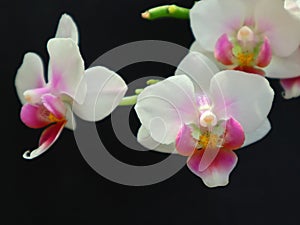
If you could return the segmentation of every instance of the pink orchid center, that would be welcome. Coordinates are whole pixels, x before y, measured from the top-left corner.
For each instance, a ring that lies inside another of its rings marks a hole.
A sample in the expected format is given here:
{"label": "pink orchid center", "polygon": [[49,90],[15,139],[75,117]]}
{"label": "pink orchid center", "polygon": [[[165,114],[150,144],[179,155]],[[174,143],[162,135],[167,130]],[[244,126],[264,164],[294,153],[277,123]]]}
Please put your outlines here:
{"label": "pink orchid center", "polygon": [[59,122],[66,121],[66,118],[64,116],[60,115],[54,115],[54,113],[50,112],[45,106],[41,106],[40,111],[40,116],[44,119],[48,121],[50,122],[48,123],[55,123]]}
{"label": "pink orchid center", "polygon": [[250,67],[254,66],[254,55],[253,53],[245,52],[247,53],[243,52],[241,52],[236,55],[237,63],[240,67]]}
{"label": "pink orchid center", "polygon": [[200,133],[199,137],[197,141],[196,149],[214,149],[225,148],[231,150],[237,149],[243,145],[244,141],[244,131],[239,122],[232,118],[228,120],[224,121],[218,121],[215,116],[211,111],[209,114],[206,112],[201,115],[207,116],[209,122],[209,126],[205,127],[200,127]]}
{"label": "pink orchid center", "polygon": [[26,103],[22,108],[20,116],[23,123],[29,127],[34,128],[40,128],[45,127],[51,124],[61,122],[66,122],[65,113],[58,113],[57,111],[49,109],[45,104],[36,104],[34,105]]}
{"label": "pink orchid center", "polygon": [[198,145],[199,149],[207,149],[208,145],[213,148],[217,148],[221,146],[223,138],[218,135],[212,132],[208,131],[207,131],[203,133],[202,133],[199,138],[198,141]]}
{"label": "pink orchid center", "polygon": [[223,141],[223,134],[225,130],[220,134],[220,132],[216,131],[221,129],[219,129],[221,125],[222,124],[218,124],[218,120],[216,115],[210,110],[206,110],[201,113],[200,120],[200,126],[201,133],[198,139],[198,143],[197,148],[200,149],[206,149],[208,146],[212,148],[217,148],[221,146]]}
{"label": "pink orchid center", "polygon": [[230,68],[238,68],[239,70],[243,70],[243,68],[265,67],[269,65],[272,57],[272,52],[269,40],[267,37],[261,35],[256,33],[251,27],[247,26],[242,26],[236,33],[235,35],[228,36],[227,34],[223,34],[217,41],[215,48],[215,56],[218,61],[225,65],[230,66]]}

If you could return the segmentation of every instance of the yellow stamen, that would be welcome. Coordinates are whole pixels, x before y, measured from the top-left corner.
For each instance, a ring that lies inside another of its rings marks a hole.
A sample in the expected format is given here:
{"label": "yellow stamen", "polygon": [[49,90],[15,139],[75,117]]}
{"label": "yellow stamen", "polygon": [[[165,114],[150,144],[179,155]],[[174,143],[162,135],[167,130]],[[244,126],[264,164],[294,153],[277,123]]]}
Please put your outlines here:
{"label": "yellow stamen", "polygon": [[206,132],[201,135],[200,136],[198,142],[198,144],[202,147],[200,148],[205,149],[208,145],[209,144],[211,145],[209,146],[217,147],[220,141],[220,137],[218,135],[210,133],[211,132]]}
{"label": "yellow stamen", "polygon": [[254,54],[252,53],[239,53],[237,57],[238,63],[241,66],[252,66],[254,62]]}
{"label": "yellow stamen", "polygon": [[48,117],[49,121],[54,122],[58,122],[62,120],[60,119],[59,119],[56,117],[54,117],[56,116],[51,113],[49,113]]}

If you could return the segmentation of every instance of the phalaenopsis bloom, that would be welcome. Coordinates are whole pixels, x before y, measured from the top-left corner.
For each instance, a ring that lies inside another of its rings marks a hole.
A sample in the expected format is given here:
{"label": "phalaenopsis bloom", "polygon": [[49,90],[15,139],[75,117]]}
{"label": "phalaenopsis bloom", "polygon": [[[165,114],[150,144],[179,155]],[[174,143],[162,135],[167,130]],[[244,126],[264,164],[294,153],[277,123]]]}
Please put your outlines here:
{"label": "phalaenopsis bloom", "polygon": [[296,53],[300,43],[300,23],[298,18],[284,7],[284,1],[280,0],[249,0],[245,1],[235,0],[203,0],[195,3],[190,12],[190,18],[192,30],[197,42],[192,46],[192,50],[199,50],[207,55],[213,57],[221,64],[223,68],[238,70],[265,75],[269,77],[280,78],[290,78],[300,75],[300,70],[299,63],[294,60],[300,53]]}
{"label": "phalaenopsis bloom", "polygon": [[[35,158],[50,148],[59,136],[64,127],[71,129],[75,129],[75,122],[73,118],[73,112],[84,120],[93,121],[97,121],[107,116],[119,104],[127,89],[125,82],[114,72],[106,68],[99,66],[85,70],[83,61],[77,44],[78,38],[77,27],[69,15],[63,15],[59,23],[56,37],[48,41],[47,47],[49,55],[48,76],[47,82],[45,81],[43,65],[41,58],[36,53],[28,53],[24,56],[23,63],[17,72],[15,84],[20,100],[24,104],[21,110],[21,119],[29,128],[45,128],[39,140],[39,147],[32,151],[26,151],[23,156],[28,159]],[[100,99],[95,102],[96,97]]]}
{"label": "phalaenopsis bloom", "polygon": [[264,137],[270,131],[270,124],[267,118],[271,108],[274,93],[267,80],[261,76],[240,71],[226,70],[219,72],[217,67],[205,56],[199,53],[189,53],[179,66],[176,75],[168,78],[158,83],[148,87],[139,95],[135,109],[142,125],[138,134],[138,139],[141,144],[151,149],[166,152],[175,152],[188,157],[187,164],[190,170],[201,178],[208,187],[223,186],[229,183],[229,175],[237,163],[237,157],[234,151],[244,146],[257,141]]}
{"label": "phalaenopsis bloom", "polygon": [[[293,76],[290,78],[281,79],[280,82],[281,85],[284,90],[283,95],[284,98],[287,99],[295,98],[300,96],[300,48],[298,48],[294,54],[290,57],[289,58],[289,62],[285,62],[285,70],[280,72],[285,73],[287,72],[284,71],[290,71],[291,71]],[[298,0],[285,0],[285,7],[291,14],[295,16],[300,20],[300,1]]]}

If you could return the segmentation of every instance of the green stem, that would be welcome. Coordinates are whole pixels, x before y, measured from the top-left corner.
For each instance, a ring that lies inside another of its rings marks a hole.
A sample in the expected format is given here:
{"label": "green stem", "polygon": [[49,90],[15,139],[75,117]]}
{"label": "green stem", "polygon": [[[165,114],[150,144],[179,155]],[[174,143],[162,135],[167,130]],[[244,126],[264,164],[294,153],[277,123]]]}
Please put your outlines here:
{"label": "green stem", "polygon": [[120,101],[119,106],[124,106],[135,105],[137,101],[137,95],[132,95],[134,96],[128,96],[123,98],[121,102]]}
{"label": "green stem", "polygon": [[143,13],[142,14],[142,18],[149,20],[153,20],[163,18],[170,18],[185,19],[189,19],[189,12],[190,10],[186,8],[180,7],[176,5],[165,5],[163,6],[159,6],[148,10]]}

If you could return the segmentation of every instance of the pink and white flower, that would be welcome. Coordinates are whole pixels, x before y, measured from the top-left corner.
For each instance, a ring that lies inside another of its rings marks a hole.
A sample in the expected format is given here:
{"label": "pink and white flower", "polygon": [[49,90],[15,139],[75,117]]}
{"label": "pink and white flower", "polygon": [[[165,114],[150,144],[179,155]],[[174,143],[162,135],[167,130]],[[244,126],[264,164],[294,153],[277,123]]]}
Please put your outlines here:
{"label": "pink and white flower", "polygon": [[229,183],[229,175],[237,163],[237,155],[232,151],[255,142],[264,137],[270,131],[270,125],[267,116],[271,109],[274,93],[266,79],[260,76],[238,71],[227,70],[219,72],[216,66],[205,56],[199,53],[189,53],[179,66],[178,73],[186,75],[175,75],[147,88],[139,95],[135,109],[142,125],[138,133],[138,141],[146,147],[157,151],[181,154],[188,157],[187,164],[190,170],[202,179],[205,184],[209,187],[223,186]]}
{"label": "pink and white flower", "polygon": [[287,99],[295,98],[300,96],[300,76],[293,78],[282,79],[281,78],[280,83],[284,90],[283,95],[284,98]]}
{"label": "pink and white flower", "polygon": [[[50,148],[57,139],[64,128],[75,129],[75,122],[73,118],[73,112],[84,120],[93,121],[97,121],[102,119],[108,115],[119,103],[127,90],[127,86],[120,76],[108,69],[100,66],[84,70],[84,63],[77,44],[78,37],[76,25],[70,17],[65,14],[60,21],[57,32],[58,37],[49,40],[47,46],[49,55],[48,76],[47,83],[44,78],[43,64],[41,59],[36,53],[27,53],[24,57],[23,62],[17,72],[15,83],[18,95],[23,105],[20,116],[24,124],[31,128],[45,128],[39,140],[39,147],[32,151],[26,151],[22,157],[29,159],[35,158]],[[97,102],[93,100],[99,98]]]}
{"label": "pink and white flower", "polygon": [[[283,74],[285,74],[287,70],[292,72],[291,77],[293,78],[280,79],[280,83],[284,90],[283,95],[284,98],[287,99],[295,98],[300,96],[300,75],[299,77],[300,71],[300,48],[298,48],[298,49],[292,56],[288,57],[288,60],[286,60],[279,62],[279,64],[284,64],[279,69],[277,65],[276,67],[276,63],[278,64],[275,60],[274,70],[278,71]],[[285,9],[289,11],[291,14],[295,16],[300,20],[300,1],[298,0],[285,0]],[[294,76],[294,75],[299,75],[295,77]]]}
{"label": "pink and white flower", "polygon": [[[191,27],[197,43],[204,53],[213,54],[216,60],[228,69],[232,69],[264,75],[271,77],[284,78],[296,76],[295,73],[300,73],[297,66],[296,71],[291,69],[283,73],[277,71],[274,67],[285,67],[285,63],[291,59],[288,57],[295,53],[299,46],[300,42],[300,25],[299,20],[284,8],[284,2],[279,0],[252,0],[248,1],[240,0],[203,0],[195,3],[190,12]],[[276,62],[272,63],[275,58],[279,58]]]}

